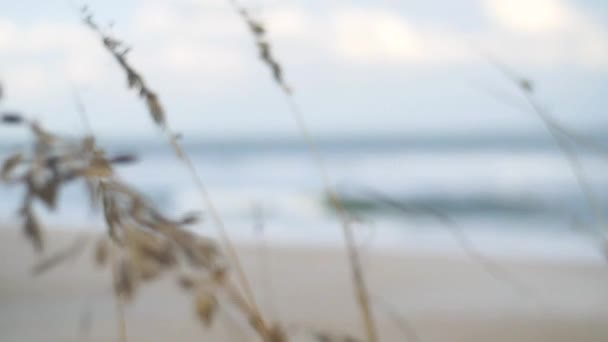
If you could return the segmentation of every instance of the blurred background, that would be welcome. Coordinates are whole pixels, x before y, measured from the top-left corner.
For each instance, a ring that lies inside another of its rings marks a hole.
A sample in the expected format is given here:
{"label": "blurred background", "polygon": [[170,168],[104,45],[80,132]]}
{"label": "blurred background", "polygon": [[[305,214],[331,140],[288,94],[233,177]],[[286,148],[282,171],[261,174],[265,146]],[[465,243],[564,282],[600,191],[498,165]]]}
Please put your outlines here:
{"label": "blurred background", "polygon": [[[516,74],[533,81],[535,98],[567,129],[606,147],[608,63],[608,3],[602,0],[331,1],[327,0],[289,1],[241,1],[267,28],[271,45],[327,163],[328,171],[355,222],[360,243],[389,248],[412,248],[451,253],[460,249],[451,229],[457,224],[484,253],[531,257],[601,259],[594,236],[586,232],[598,226],[569,164],[542,122],[530,109],[517,86],[488,60],[497,60]],[[159,94],[174,130],[183,134],[183,141],[234,237],[241,240],[257,239],[256,227],[264,226],[266,239],[282,244],[341,244],[341,231],[323,190],[318,171],[298,133],[285,99],[260,60],[249,30],[225,0],[132,1],[105,0],[87,2],[99,22],[133,48],[128,58]],[[97,38],[79,19],[78,3],[66,1],[0,0],[0,76],[4,89],[3,110],[19,111],[38,120],[53,131],[77,137],[87,133],[75,102],[75,92],[83,100],[93,132],[109,151],[136,153],[140,162],[121,169],[121,175],[148,195],[169,214],[203,208],[195,188],[147,116],[145,107],[126,86],[124,76]],[[45,213],[45,221],[63,229],[103,228],[103,220],[88,205],[82,186],[76,183],[62,195],[58,213]],[[608,181],[605,154],[582,144],[573,144],[585,175],[603,204]],[[30,143],[29,132],[13,127],[0,127],[0,152],[3,156]],[[0,222],[16,222],[20,189],[0,187]],[[212,231],[205,224],[200,231]]]}

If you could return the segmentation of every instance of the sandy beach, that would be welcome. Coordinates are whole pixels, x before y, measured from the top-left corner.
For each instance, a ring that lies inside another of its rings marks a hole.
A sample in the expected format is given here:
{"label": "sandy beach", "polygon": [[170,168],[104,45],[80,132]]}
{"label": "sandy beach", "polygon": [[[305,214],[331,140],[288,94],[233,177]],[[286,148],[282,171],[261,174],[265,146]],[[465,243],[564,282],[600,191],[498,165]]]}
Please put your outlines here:
{"label": "sandy beach", "polygon": [[[478,263],[461,256],[452,257],[395,250],[371,250],[364,251],[365,270],[375,303],[375,310],[382,341],[405,341],[418,339],[425,342],[462,341],[545,341],[608,341],[608,266],[597,263],[580,263],[498,260],[526,291],[518,290],[508,283],[490,275]],[[87,248],[78,259],[69,261],[48,273],[36,276],[30,272],[36,256],[18,231],[3,228],[0,234],[0,340],[10,342],[117,341],[114,300],[111,295],[109,272],[94,268],[91,248]],[[291,331],[298,332],[295,341],[313,341],[308,331],[323,331],[361,336],[360,320],[352,294],[352,287],[343,251],[338,248],[272,247],[240,246],[239,251],[266,316],[278,320]],[[127,309],[128,338],[130,342],[191,341],[257,341],[245,324],[228,308],[222,309],[211,329],[204,328],[195,318],[189,297],[179,289],[173,277],[168,275],[155,283],[144,286]],[[83,233],[54,231],[49,234],[49,250],[61,248]]]}

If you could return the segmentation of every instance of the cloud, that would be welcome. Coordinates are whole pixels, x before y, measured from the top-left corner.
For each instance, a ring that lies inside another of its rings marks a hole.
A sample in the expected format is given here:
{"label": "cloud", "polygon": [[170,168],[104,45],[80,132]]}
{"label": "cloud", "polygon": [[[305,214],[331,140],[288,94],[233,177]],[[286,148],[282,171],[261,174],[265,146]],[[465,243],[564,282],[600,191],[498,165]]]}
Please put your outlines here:
{"label": "cloud", "polygon": [[150,1],[142,4],[136,11],[129,29],[133,40],[136,44],[133,53],[133,60],[143,69],[165,79],[181,83],[185,80],[204,79],[213,79],[217,88],[218,83],[233,81],[244,73],[247,62],[243,47],[247,47],[247,32],[236,16],[227,6],[221,7],[220,4],[189,1],[179,2],[182,7],[171,3]]}
{"label": "cloud", "polygon": [[347,59],[360,60],[371,60],[380,61],[384,59],[395,60],[403,59],[418,60],[423,60],[424,42],[416,31],[398,15],[382,10],[358,10],[343,10],[335,13],[333,25],[335,30],[336,51]]}
{"label": "cloud", "polygon": [[323,16],[320,12],[316,17],[313,13],[300,7],[292,5],[281,5],[260,13],[260,19],[268,29],[268,34],[274,39],[294,39],[292,38],[304,39],[310,37],[317,36],[319,25]]}
{"label": "cloud", "polygon": [[[471,42],[518,66],[549,68],[563,67],[596,70],[608,70],[608,41],[605,27],[594,21],[577,7],[563,0],[479,0],[487,19],[485,28],[472,32],[465,32],[457,27],[432,27],[419,18],[408,17],[408,13],[372,6],[340,5],[321,9],[297,4],[273,3],[253,12],[265,23],[278,58],[288,67],[299,65],[311,70],[319,70],[330,61],[355,67],[363,65],[371,68],[432,67],[449,67],[479,63],[470,46]],[[200,85],[216,91],[229,90],[232,84],[246,82],[260,66],[250,34],[245,26],[224,0],[205,1],[183,0],[173,2],[151,0],[138,3],[134,10],[127,14],[119,35],[134,46],[131,58],[148,76],[172,89],[201,80],[211,81]],[[2,76],[6,81],[23,88],[17,91],[41,96],[68,80],[82,85],[105,84],[113,65],[95,37],[77,22],[46,21],[32,24],[0,18],[0,60],[3,66]],[[28,80],[19,79],[21,75],[28,75]]]}
{"label": "cloud", "polygon": [[486,14],[493,24],[494,41],[489,37],[485,37],[486,45],[493,46],[496,53],[507,56],[524,64],[531,64],[537,66],[555,67],[564,66],[583,68],[594,70],[608,70],[608,29],[596,21],[592,16],[565,0],[482,0],[482,4]]}
{"label": "cloud", "polygon": [[41,99],[50,98],[57,95],[58,90],[70,82],[82,85],[93,84],[104,80],[104,60],[99,54],[99,45],[88,32],[75,25],[57,22],[42,22],[31,25],[22,24],[6,19],[0,19],[0,69],[2,81],[10,85],[12,94],[23,99]]}
{"label": "cloud", "polygon": [[0,51],[10,51],[11,48],[14,48],[14,41],[16,34],[17,29],[15,25],[10,21],[6,19],[0,21]]}
{"label": "cloud", "polygon": [[[365,107],[339,102],[339,96],[322,97],[333,92],[346,94],[365,93],[371,98],[390,97],[388,88],[377,88],[378,82],[404,82],[402,70],[407,70],[410,79],[436,78],[437,83],[452,79],[461,71],[468,73],[482,63],[470,46],[480,47],[519,70],[539,69],[555,76],[563,70],[591,75],[608,71],[608,49],[606,26],[566,0],[475,0],[483,11],[452,14],[471,21],[466,27],[444,23],[439,26],[431,11],[423,15],[372,4],[366,5],[317,1],[317,6],[305,1],[294,2],[259,0],[252,13],[265,24],[275,55],[285,68],[287,79],[297,90],[304,89],[320,102],[308,104],[331,113],[333,119],[323,118],[318,122],[340,121],[339,113],[364,113]],[[267,69],[259,60],[250,32],[239,17],[224,0],[145,0],[123,8],[115,4],[105,9],[120,18],[115,29],[117,35],[133,47],[129,59],[161,95],[175,122],[196,130],[200,111],[211,108],[222,113],[210,119],[205,117],[204,127],[225,127],[228,120],[239,123],[238,127],[273,125],[257,117],[272,118],[281,107],[273,96],[277,96]],[[63,18],[34,21],[0,16],[0,81],[6,84],[9,95],[7,101],[24,103],[27,110],[66,112],[72,110],[70,82],[82,87],[100,121],[107,122],[108,131],[115,132],[112,124],[128,113],[143,112],[129,117],[145,120],[144,108],[131,92],[125,91],[125,79],[113,60],[103,49],[97,37],[75,19],[72,12]],[[243,122],[240,114],[253,106],[261,112]],[[434,97],[430,86],[420,91],[420,96]],[[352,75],[362,82],[356,85],[348,83]],[[419,91],[418,83],[411,92]],[[315,93],[320,88],[325,94]]]}
{"label": "cloud", "polygon": [[463,46],[452,32],[425,30],[408,21],[404,16],[382,9],[347,8],[336,11],[332,16],[329,25],[333,33],[332,37],[334,41],[329,44],[335,48],[333,52],[346,61],[379,64],[386,62],[401,64],[416,64],[457,63],[466,59],[466,52],[463,52]]}
{"label": "cloud", "polygon": [[483,0],[482,3],[488,14],[498,24],[509,30],[531,34],[546,33],[552,33],[566,29],[573,20],[575,16],[571,8],[561,1],[557,0]]}
{"label": "cloud", "polygon": [[345,65],[365,65],[372,68],[427,67],[454,67],[479,63],[479,59],[471,46],[479,47],[521,67],[546,69],[560,67],[600,71],[608,69],[608,35],[605,28],[577,7],[558,0],[478,0],[484,11],[485,17],[471,19],[485,23],[483,27],[475,31],[465,31],[459,27],[431,26],[418,18],[408,17],[407,13],[371,6],[346,6],[330,7],[321,14],[301,6],[291,5],[272,8],[263,13],[274,45],[290,63],[335,61]]}

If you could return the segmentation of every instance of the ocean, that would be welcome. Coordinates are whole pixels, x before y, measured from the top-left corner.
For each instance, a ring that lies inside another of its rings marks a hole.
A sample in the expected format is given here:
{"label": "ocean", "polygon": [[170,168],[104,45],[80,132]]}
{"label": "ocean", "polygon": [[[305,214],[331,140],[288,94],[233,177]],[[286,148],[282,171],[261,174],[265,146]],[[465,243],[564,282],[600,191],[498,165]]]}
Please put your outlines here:
{"label": "ocean", "polygon": [[[590,209],[569,164],[549,136],[414,137],[388,136],[321,139],[317,141],[329,175],[347,210],[361,247],[411,249],[436,253],[462,253],[462,244],[455,235],[462,234],[483,253],[508,257],[602,260],[601,241],[593,231],[600,225]],[[304,144],[297,139],[235,139],[228,140],[184,141],[185,146],[234,239],[241,241],[269,241],[282,244],[298,244],[333,245],[342,243],[340,224],[324,190],[319,170]],[[214,236],[214,226],[204,220],[206,214],[202,202],[187,172],[166,145],[156,142],[122,142],[110,141],[103,144],[110,153],[135,153],[139,159],[136,164],[118,167],[120,176],[144,193],[168,215],[178,216],[185,212],[202,211],[203,222],[193,229]],[[82,184],[73,183],[61,194],[58,211],[53,214],[40,206],[38,210],[48,226],[67,229],[103,229],[103,218],[90,205]],[[577,153],[587,178],[601,203],[605,203],[608,180],[606,155],[579,147]],[[0,219],[9,224],[19,222],[16,213],[23,188],[1,186],[0,191]],[[14,146],[0,147],[1,157],[7,156]]]}

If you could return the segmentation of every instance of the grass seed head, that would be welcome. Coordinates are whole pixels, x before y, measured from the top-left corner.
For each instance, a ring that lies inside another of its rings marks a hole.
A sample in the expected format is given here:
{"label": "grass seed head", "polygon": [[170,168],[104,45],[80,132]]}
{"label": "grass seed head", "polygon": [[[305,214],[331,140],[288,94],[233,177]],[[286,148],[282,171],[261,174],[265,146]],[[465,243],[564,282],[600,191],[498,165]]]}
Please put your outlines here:
{"label": "grass seed head", "polygon": [[204,290],[200,290],[196,295],[195,300],[196,308],[196,312],[199,318],[205,326],[210,326],[217,311],[218,307],[218,301],[214,294],[208,291]]}

